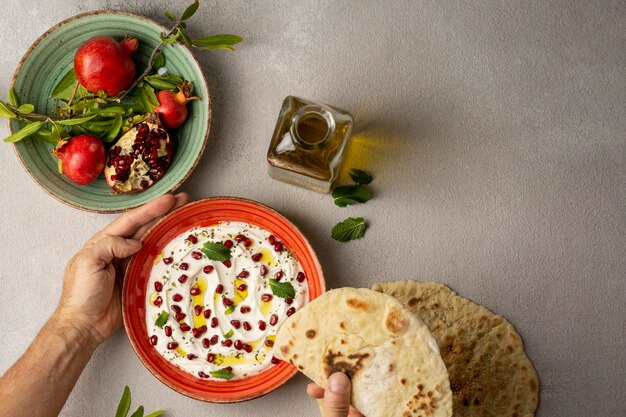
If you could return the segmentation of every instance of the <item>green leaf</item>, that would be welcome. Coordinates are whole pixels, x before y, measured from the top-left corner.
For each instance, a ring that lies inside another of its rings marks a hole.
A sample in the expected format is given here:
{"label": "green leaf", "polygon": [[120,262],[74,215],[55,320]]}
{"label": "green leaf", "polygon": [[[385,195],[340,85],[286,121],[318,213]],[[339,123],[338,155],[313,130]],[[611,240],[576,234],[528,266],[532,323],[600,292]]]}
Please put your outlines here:
{"label": "green leaf", "polygon": [[117,115],[114,120],[114,122],[106,133],[105,137],[102,139],[106,142],[110,142],[114,140],[118,135],[122,126],[123,122],[121,115]]}
{"label": "green leaf", "polygon": [[199,6],[199,0],[195,0],[192,4],[187,7],[183,14],[181,18],[181,21],[187,20],[189,18],[193,16],[196,12]]}
{"label": "green leaf", "polygon": [[159,51],[159,52],[156,56],[153,63],[153,67],[156,71],[157,70],[162,67],[165,66],[166,61],[165,60],[165,56],[162,51]]}
{"label": "green leaf", "polygon": [[184,42],[188,47],[192,47],[192,42],[190,37],[181,29],[179,29],[182,38]]}
{"label": "green leaf", "polygon": [[166,411],[163,410],[159,410],[145,416],[146,417],[157,417],[161,415]]}
{"label": "green leaf", "polygon": [[200,250],[203,254],[207,256],[209,260],[219,261],[223,262],[231,258],[231,254],[228,247],[221,243],[210,242],[206,242]]}
{"label": "green leaf", "polygon": [[234,377],[234,373],[227,369],[223,368],[218,370],[209,372],[211,375],[216,378],[222,378],[220,379],[230,380]]}
{"label": "green leaf", "polygon": [[176,21],[177,19],[175,15],[171,12],[166,10],[165,15],[169,20]]}
{"label": "green leaf", "polygon": [[373,178],[369,174],[362,170],[353,168],[349,172],[350,177],[351,177],[354,182],[360,185],[366,185],[372,182]]}
{"label": "green leaf", "polygon": [[55,120],[54,123],[64,126],[72,126],[82,124],[89,121],[95,117],[97,116],[95,115],[91,115],[91,116],[79,118],[75,118],[62,120]]}
{"label": "green leaf", "polygon": [[218,46],[231,45],[241,43],[243,39],[241,36],[229,34],[220,34],[201,38],[193,39],[193,44]]}
{"label": "green leaf", "polygon": [[128,386],[127,385],[124,389],[123,394],[119,403],[118,406],[115,417],[126,417],[128,413],[130,405],[131,399],[131,395],[130,390]]}
{"label": "green leaf", "polygon": [[59,140],[60,140],[60,136],[58,132],[54,132],[48,129],[42,128],[40,128],[37,132],[32,135],[33,137],[37,139],[53,145],[57,145]]}
{"label": "green leaf", "polygon": [[234,332],[231,328],[225,335],[224,333],[224,337],[228,339],[229,338],[231,338],[234,334]]}
{"label": "green leaf", "polygon": [[146,93],[146,97],[148,101],[148,103],[152,106],[158,106],[159,102],[156,96],[154,89],[149,85],[144,85],[144,89]]}
{"label": "green leaf", "polygon": [[177,85],[173,83],[157,78],[149,79],[146,76],[146,82],[151,86],[158,90],[171,90],[176,89]]}
{"label": "green leaf", "polygon": [[273,294],[281,298],[295,298],[295,290],[293,286],[290,282],[280,282],[272,278],[268,281]]}
{"label": "green leaf", "polygon": [[[54,89],[49,99],[56,100],[69,100],[71,97],[77,80],[75,74],[73,67],[65,74],[57,84]],[[77,93],[78,96],[78,90]]]}
{"label": "green leaf", "polygon": [[331,235],[333,239],[341,242],[345,242],[363,237],[364,233],[368,226],[363,217],[358,218],[349,218],[339,223],[333,227]]}
{"label": "green leaf", "polygon": [[19,105],[18,112],[22,114],[27,114],[33,112],[35,108],[34,105],[30,104],[24,104],[20,106]]}
{"label": "green leaf", "polygon": [[155,326],[160,327],[158,328],[163,328],[163,327],[167,322],[169,318],[169,313],[165,311],[162,311],[157,317],[155,321]]}
{"label": "green leaf", "polygon": [[0,100],[0,117],[5,118],[11,119],[16,118],[16,114],[8,108],[6,104]]}
{"label": "green leaf", "polygon": [[15,107],[18,107],[19,105],[19,99],[18,99],[14,89],[15,88],[11,87],[8,92],[8,103],[11,105]]}
{"label": "green leaf", "polygon": [[231,306],[227,308],[224,312],[225,315],[229,315],[233,313],[235,309],[234,305],[231,305]]}
{"label": "green leaf", "polygon": [[217,50],[228,50],[232,51],[236,50],[231,46],[227,45],[201,45],[195,44],[197,45],[193,45],[193,47],[199,50],[210,50],[208,51]]}
{"label": "green leaf", "polygon": [[15,133],[4,139],[4,142],[10,143],[14,143],[19,141],[35,133],[42,127],[45,122],[40,120],[39,122],[35,122],[29,123],[24,127]]}
{"label": "green leaf", "polygon": [[360,203],[364,203],[370,199],[371,195],[369,191],[365,186],[359,185],[353,186],[342,186],[335,188],[332,194],[335,204],[340,207],[345,207],[348,205]]}
{"label": "green leaf", "polygon": [[144,417],[144,408],[145,407],[141,406],[130,416],[133,417]]}

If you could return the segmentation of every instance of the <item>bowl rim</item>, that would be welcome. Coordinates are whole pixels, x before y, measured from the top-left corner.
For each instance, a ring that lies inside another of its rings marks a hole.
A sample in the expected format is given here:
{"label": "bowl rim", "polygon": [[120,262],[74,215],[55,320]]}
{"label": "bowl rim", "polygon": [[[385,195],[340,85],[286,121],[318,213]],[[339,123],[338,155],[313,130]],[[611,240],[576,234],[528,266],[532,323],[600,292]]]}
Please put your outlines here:
{"label": "bowl rim", "polygon": [[[63,25],[75,20],[89,16],[105,14],[128,16],[134,18],[150,23],[164,32],[168,30],[165,26],[154,20],[145,16],[130,12],[118,10],[105,10],[101,9],[77,14],[58,22],[47,30],[34,41],[20,60],[14,72],[8,89],[13,89],[20,70],[22,66],[31,53],[49,34]],[[212,102],[209,87],[205,76],[200,64],[190,48],[184,44],[179,44],[179,46],[185,49],[195,64],[201,70],[200,72],[202,83],[208,95],[207,100],[207,112],[208,119],[206,132],[204,136],[200,150],[194,161],[180,180],[162,193],[163,194],[171,193],[180,187],[194,171],[203,155],[207,144],[211,128],[212,116]],[[120,213],[144,205],[141,203],[127,205],[123,208],[115,209],[95,209],[72,203],[53,193],[45,187],[43,183],[35,176],[24,161],[18,149],[17,143],[13,143],[14,150],[22,166],[32,179],[50,196],[56,200],[68,206],[84,211],[94,213],[105,214]],[[12,129],[11,119],[7,119],[9,133],[14,133]]]}
{"label": "bowl rim", "polygon": [[[203,398],[170,383],[169,378],[159,373],[154,369],[147,359],[140,355],[136,342],[130,333],[130,329],[128,325],[129,320],[127,312],[127,301],[128,281],[127,277],[138,254],[134,254],[130,259],[126,267],[122,289],[122,312],[124,328],[133,350],[140,361],[152,375],[169,388],[192,399],[213,403],[234,403],[243,402],[261,397],[279,388],[296,375],[298,371],[296,367],[291,364],[292,368],[282,381],[275,385],[263,389],[250,395],[241,398],[224,400]],[[140,240],[142,244],[152,233],[164,223],[179,215],[180,211],[189,210],[192,206],[218,202],[228,202],[241,203],[252,206],[280,219],[301,238],[312,260],[319,277],[319,283],[320,295],[326,291],[326,284],[322,268],[318,258],[309,241],[296,225],[278,211],[264,204],[254,200],[232,196],[213,196],[191,202],[165,215],[149,228]]]}

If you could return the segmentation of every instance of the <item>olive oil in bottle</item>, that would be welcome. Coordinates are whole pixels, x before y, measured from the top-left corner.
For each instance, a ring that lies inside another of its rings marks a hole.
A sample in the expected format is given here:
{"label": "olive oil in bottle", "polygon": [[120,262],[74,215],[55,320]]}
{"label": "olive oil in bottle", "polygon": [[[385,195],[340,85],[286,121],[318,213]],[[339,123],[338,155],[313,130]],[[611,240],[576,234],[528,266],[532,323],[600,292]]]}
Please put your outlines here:
{"label": "olive oil in bottle", "polygon": [[269,173],[272,178],[323,193],[329,192],[338,176],[342,161],[353,125],[353,118],[351,114],[344,110],[292,96],[288,96],[283,103],[267,155],[269,166]]}

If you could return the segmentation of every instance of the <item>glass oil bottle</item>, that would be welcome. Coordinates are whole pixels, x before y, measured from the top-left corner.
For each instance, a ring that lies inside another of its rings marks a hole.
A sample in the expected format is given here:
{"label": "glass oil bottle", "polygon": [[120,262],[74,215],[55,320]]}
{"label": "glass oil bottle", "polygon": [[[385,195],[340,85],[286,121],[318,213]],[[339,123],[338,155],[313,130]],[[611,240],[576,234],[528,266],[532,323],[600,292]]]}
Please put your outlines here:
{"label": "glass oil bottle", "polygon": [[338,176],[341,164],[354,123],[352,115],[346,111],[330,106],[291,96],[287,96],[284,100],[270,145],[267,156],[269,164],[269,173],[272,178],[323,193],[329,192]]}

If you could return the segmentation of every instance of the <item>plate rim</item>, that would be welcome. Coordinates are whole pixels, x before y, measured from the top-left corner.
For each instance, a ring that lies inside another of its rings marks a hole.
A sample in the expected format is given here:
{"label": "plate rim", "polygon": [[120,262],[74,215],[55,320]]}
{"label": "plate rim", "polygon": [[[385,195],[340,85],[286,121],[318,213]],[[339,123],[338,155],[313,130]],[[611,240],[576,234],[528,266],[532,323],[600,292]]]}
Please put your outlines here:
{"label": "plate rim", "polygon": [[[71,16],[57,23],[48,29],[33,42],[21,58],[14,72],[9,85],[9,90],[13,89],[20,70],[24,63],[31,53],[49,34],[63,25],[75,20],[89,16],[96,15],[120,15],[135,18],[149,23],[165,32],[168,30],[165,26],[150,18],[139,14],[120,10],[111,10],[99,9],[101,10],[90,11]],[[190,48],[184,44],[178,45],[187,51],[193,62],[200,70],[202,83],[208,94],[207,101],[207,129],[203,139],[202,145],[198,154],[193,162],[181,179],[160,195],[171,193],[181,186],[195,170],[203,155],[208,141],[211,129],[212,117],[212,106],[211,93],[205,76],[200,64]],[[17,143],[13,143],[13,148],[23,168],[28,174],[39,186],[43,190],[51,197],[67,206],[87,212],[102,214],[106,214],[121,213],[140,206],[145,203],[132,204],[126,204],[124,208],[114,209],[102,209],[86,207],[81,205],[72,203],[53,193],[34,175],[23,159],[18,149]],[[8,131],[13,134],[11,123],[11,119],[7,119]]]}

